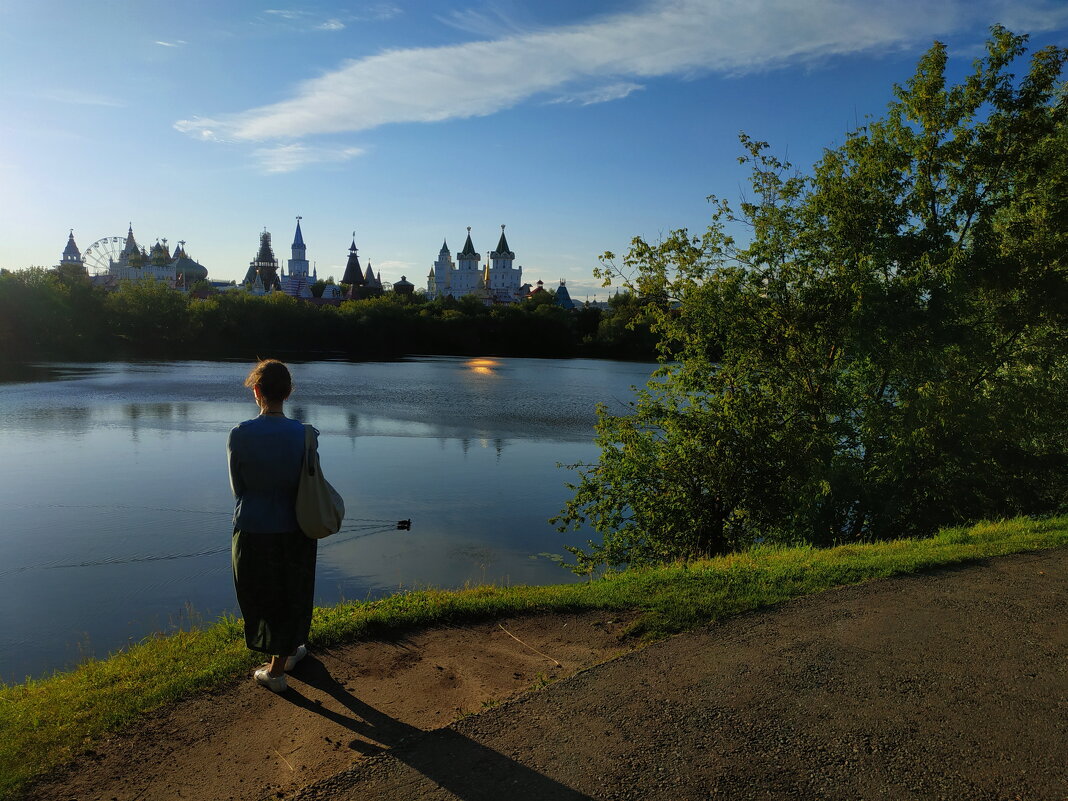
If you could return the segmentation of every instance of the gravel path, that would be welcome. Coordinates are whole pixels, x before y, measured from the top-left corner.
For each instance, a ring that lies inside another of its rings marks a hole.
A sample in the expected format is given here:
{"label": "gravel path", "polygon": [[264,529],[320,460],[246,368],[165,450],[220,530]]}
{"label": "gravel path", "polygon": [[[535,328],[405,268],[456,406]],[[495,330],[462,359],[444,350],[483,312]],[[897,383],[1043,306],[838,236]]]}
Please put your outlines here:
{"label": "gravel path", "polygon": [[354,696],[346,703],[355,730],[388,750],[289,796],[296,801],[338,799],[545,801],[573,799],[1067,799],[1068,788],[1068,548],[996,559],[923,575],[873,582],[787,603],[771,611],[749,614],[650,646],[443,729],[425,732],[401,723]]}

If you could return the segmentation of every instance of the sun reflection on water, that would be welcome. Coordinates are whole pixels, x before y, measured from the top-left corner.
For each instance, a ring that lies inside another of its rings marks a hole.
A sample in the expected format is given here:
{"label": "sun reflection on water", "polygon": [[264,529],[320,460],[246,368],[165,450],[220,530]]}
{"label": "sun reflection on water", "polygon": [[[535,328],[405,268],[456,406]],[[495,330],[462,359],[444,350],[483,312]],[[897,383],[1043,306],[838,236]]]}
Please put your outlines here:
{"label": "sun reflection on water", "polygon": [[476,358],[467,360],[464,364],[470,371],[480,375],[493,375],[495,370],[499,366],[499,362],[492,359],[482,358]]}

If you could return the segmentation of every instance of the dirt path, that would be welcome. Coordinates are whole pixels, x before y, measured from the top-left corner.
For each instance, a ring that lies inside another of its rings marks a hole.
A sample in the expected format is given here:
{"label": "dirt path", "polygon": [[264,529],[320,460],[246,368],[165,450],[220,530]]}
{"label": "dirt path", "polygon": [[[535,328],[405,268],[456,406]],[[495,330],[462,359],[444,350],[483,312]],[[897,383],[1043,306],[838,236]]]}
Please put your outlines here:
{"label": "dirt path", "polygon": [[[660,642],[447,726],[460,707],[466,711],[525,686],[549,663],[492,626],[430,632],[397,644],[367,644],[313,661],[295,679],[288,699],[242,684],[184,705],[149,726],[102,747],[98,761],[86,760],[60,781],[35,789],[34,799],[290,798],[301,801],[344,799],[548,801],[585,798],[684,799],[1067,799],[1068,789],[1068,548],[827,592]],[[505,623],[517,636],[564,663],[560,675],[619,652],[618,626],[601,614]]]}
{"label": "dirt path", "polygon": [[940,799],[1068,799],[1068,549],[994,560],[980,565],[857,586],[788,603],[771,612],[750,614],[648,647],[449,728],[413,740],[294,797],[300,801],[335,799],[555,801],[559,799]]}
{"label": "dirt path", "polygon": [[444,726],[490,705],[624,653],[632,647],[621,643],[620,633],[632,616],[602,613],[570,616],[542,616],[471,626],[428,630],[394,642],[362,642],[326,653],[310,653],[290,676],[288,692],[277,696],[244,678],[207,695],[178,704],[154,718],[99,745],[94,752],[29,790],[25,798],[43,801],[169,801],[173,799],[253,801],[279,797],[334,774],[408,736]]}

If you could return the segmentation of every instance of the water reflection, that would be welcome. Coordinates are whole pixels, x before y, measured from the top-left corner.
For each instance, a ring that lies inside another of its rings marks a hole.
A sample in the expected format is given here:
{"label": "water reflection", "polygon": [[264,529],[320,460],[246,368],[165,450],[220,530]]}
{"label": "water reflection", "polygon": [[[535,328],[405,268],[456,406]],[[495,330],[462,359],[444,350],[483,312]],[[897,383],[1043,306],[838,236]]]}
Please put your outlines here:
{"label": "water reflection", "polygon": [[[229,429],[258,412],[243,382],[248,364],[190,362],[167,364],[55,365],[45,369],[51,380],[0,383],[0,569],[0,680],[16,680],[70,665],[72,643],[87,642],[98,657],[162,627],[188,604],[207,618],[235,608],[227,554],[232,510],[224,447]],[[412,531],[372,531],[322,547],[317,574],[317,604],[331,604],[342,598],[372,598],[415,586],[455,587],[470,582],[539,584],[579,580],[538,554],[562,551],[563,539],[546,521],[561,508],[570,476],[555,466],[594,459],[595,403],[627,403],[630,385],[644,383],[652,366],[610,362],[503,359],[429,358],[396,363],[309,363],[292,365],[297,395],[287,412],[318,427],[324,468],[350,508],[346,521],[412,519]]]}

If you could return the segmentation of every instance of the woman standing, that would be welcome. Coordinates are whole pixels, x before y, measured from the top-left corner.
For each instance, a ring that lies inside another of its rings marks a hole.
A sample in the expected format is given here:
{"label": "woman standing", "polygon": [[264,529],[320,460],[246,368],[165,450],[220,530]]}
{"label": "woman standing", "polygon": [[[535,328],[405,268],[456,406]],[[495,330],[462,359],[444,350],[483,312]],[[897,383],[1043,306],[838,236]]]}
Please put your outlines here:
{"label": "woman standing", "polygon": [[245,641],[249,649],[270,655],[270,662],[253,673],[255,681],[277,693],[287,690],[285,671],[291,670],[305,654],[312,613],[317,542],[301,533],[294,511],[304,449],[305,429],[301,422],[285,417],[283,405],[293,389],[289,370],[282,362],[272,359],[259,362],[246,377],[245,386],[251,389],[261,414],[242,423],[230,431],[227,445],[231,487],[236,500],[232,549],[232,565],[237,596],[244,620]]}

